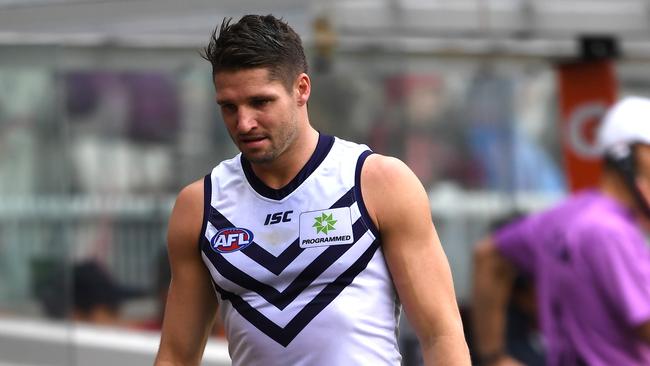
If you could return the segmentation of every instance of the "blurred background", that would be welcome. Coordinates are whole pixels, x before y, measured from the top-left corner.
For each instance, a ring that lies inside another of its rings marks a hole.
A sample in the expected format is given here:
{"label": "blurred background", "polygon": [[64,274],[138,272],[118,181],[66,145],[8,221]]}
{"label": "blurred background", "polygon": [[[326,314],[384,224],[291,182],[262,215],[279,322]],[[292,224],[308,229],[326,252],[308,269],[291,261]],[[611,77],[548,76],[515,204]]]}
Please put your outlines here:
{"label": "blurred background", "polygon": [[[198,55],[223,17],[251,13],[280,15],[302,36],[310,63],[313,86],[309,119],[322,132],[368,144],[374,151],[399,157],[413,169],[429,193],[434,221],[452,267],[458,300],[464,313],[470,310],[471,251],[474,243],[498,217],[544,208],[578,188],[590,185],[595,162],[592,152],[593,132],[606,106],[619,96],[630,94],[650,95],[650,1],[642,0],[311,0],[0,0],[0,365],[151,364],[158,341],[162,304],[169,278],[165,248],[166,224],[175,196],[181,187],[209,172],[216,163],[237,153],[225,130],[213,99],[210,65]],[[225,341],[218,326],[205,354],[206,364],[228,364]],[[406,365],[419,365],[417,343],[405,321],[400,337]]]}

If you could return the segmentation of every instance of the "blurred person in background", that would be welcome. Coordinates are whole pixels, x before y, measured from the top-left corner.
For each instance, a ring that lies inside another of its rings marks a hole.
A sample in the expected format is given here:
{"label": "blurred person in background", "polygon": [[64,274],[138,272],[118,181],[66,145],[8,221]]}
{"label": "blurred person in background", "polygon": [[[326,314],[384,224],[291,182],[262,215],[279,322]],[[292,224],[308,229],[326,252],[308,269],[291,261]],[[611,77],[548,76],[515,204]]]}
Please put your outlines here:
{"label": "blurred person in background", "polygon": [[598,134],[598,143],[603,154],[604,165],[599,188],[576,193],[558,206],[516,221],[501,228],[478,244],[475,251],[473,321],[478,358],[482,365],[520,365],[514,358],[507,354],[504,342],[506,306],[517,270],[535,280],[540,325],[545,345],[547,365],[650,365],[650,250],[645,239],[650,217],[650,98],[628,97],[615,104],[607,113]]}
{"label": "blurred person in background", "polygon": [[[153,318],[142,322],[138,324],[138,328],[147,330],[160,331],[163,323],[165,308],[167,300],[169,287],[171,280],[171,271],[168,254],[166,248],[163,248],[155,260],[153,273],[156,279],[153,288],[153,292],[156,302],[156,313]],[[217,317],[214,323],[211,335],[219,337],[225,337],[223,325]]]}
{"label": "blurred person in background", "polygon": [[246,15],[234,24],[227,18],[214,33],[204,55],[212,64],[216,97],[226,126],[240,154],[217,165],[209,175],[185,187],[178,196],[169,224],[168,245],[172,276],[156,365],[198,364],[218,307],[225,326],[233,365],[400,365],[396,335],[400,301],[417,332],[427,365],[469,365],[470,360],[456,301],[449,266],[432,223],[426,193],[415,175],[399,160],[372,153],[367,147],[319,133],[310,124],[307,108],[311,84],[301,40],[289,25],[273,16]]}
{"label": "blurred person in background", "polygon": [[141,323],[139,326],[144,329],[151,330],[161,330],[169,286],[171,279],[171,269],[170,269],[168,256],[166,248],[162,248],[156,257],[153,264],[153,275],[155,279],[152,290],[153,295],[156,301],[156,312],[154,317]]}
{"label": "blurred person in background", "polygon": [[118,283],[98,262],[88,260],[75,264],[73,268],[73,301],[72,320],[101,325],[122,326],[131,326],[134,325],[122,316],[122,307],[125,302],[145,295],[144,291]]}
{"label": "blurred person in background", "polygon": [[[545,352],[541,338],[539,327],[535,285],[533,279],[528,275],[520,271],[514,274],[510,291],[510,295],[505,308],[504,343],[505,352],[510,356],[528,366],[543,366],[545,362]],[[524,213],[515,211],[493,221],[489,226],[489,232],[494,233],[509,224],[524,217]],[[471,327],[465,331],[472,355],[476,358],[476,343]],[[471,311],[464,315],[471,317]],[[472,320],[465,318],[470,322]]]}
{"label": "blurred person in background", "polygon": [[523,119],[516,112],[518,93],[512,78],[501,74],[488,65],[484,65],[473,77],[467,90],[467,101],[463,113],[465,118],[463,132],[468,145],[471,159],[477,161],[473,168],[476,172],[478,186],[492,190],[521,191],[530,191],[556,193],[565,191],[565,183],[560,169],[534,136],[524,131],[525,122],[530,116]]}
{"label": "blurred person in background", "polygon": [[368,139],[376,152],[389,155],[402,156],[404,161],[413,171],[428,191],[439,184],[458,182],[466,186],[474,186],[477,181],[476,173],[481,169],[470,156],[460,128],[458,108],[453,105],[448,83],[443,76],[435,73],[420,74],[410,73],[390,76],[385,80],[385,94],[384,109],[373,125]]}
{"label": "blurred person in background", "polygon": [[[37,284],[36,295],[39,299],[47,316],[59,319],[69,317],[74,321],[89,323],[98,325],[121,326],[135,327],[136,323],[126,320],[122,313],[122,307],[128,301],[136,299],[146,295],[143,290],[125,285],[118,282],[103,268],[101,264],[93,260],[84,260],[74,264],[71,268],[66,269],[58,266],[51,268],[47,279],[43,279]],[[71,279],[71,286],[68,286],[67,278]],[[65,273],[71,271],[70,277]]]}

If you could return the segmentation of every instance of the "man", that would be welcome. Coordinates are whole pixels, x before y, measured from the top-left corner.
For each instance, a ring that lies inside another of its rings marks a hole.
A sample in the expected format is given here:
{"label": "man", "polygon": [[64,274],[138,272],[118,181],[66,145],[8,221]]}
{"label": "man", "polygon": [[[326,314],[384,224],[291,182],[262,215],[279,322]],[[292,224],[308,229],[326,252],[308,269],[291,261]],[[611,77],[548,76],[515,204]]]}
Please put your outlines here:
{"label": "man", "polygon": [[417,331],[427,364],[469,365],[469,358],[455,298],[449,267],[431,221],[426,193],[413,173],[399,160],[370,153],[369,148],[319,133],[310,126],[307,108],[311,85],[301,39],[286,23],[271,16],[246,15],[235,24],[225,19],[204,52],[212,65],[216,97],[226,126],[241,154],[218,165],[205,179],[198,180],[181,191],[170,219],[168,241],[172,277],[157,364],[198,364],[218,306],[226,331],[233,365],[398,365],[400,361],[396,338],[400,300]]}
{"label": "man", "polygon": [[38,262],[40,268],[35,274],[34,287],[35,294],[42,306],[46,316],[56,319],[64,319],[69,318],[74,321],[111,326],[124,326],[133,327],[138,325],[124,318],[122,314],[123,305],[131,301],[146,295],[146,290],[119,283],[101,264],[93,259],[85,259],[68,266],[46,260]]}
{"label": "man", "polygon": [[478,244],[475,255],[474,294],[474,321],[477,350],[482,365],[519,365],[516,360],[504,353],[504,311],[515,269],[532,276],[536,283],[540,325],[545,340],[547,365],[650,365],[650,253],[641,230],[650,217],[650,99],[629,96],[618,103],[606,114],[597,138],[605,161],[599,189],[577,193],[559,206],[512,223]]}
{"label": "man", "polygon": [[121,317],[122,305],[127,301],[142,297],[145,293],[142,289],[126,286],[119,283],[97,262],[89,259],[75,264],[72,269],[73,295],[73,307],[71,315],[73,320],[101,325],[115,326],[120,325],[135,326]]}

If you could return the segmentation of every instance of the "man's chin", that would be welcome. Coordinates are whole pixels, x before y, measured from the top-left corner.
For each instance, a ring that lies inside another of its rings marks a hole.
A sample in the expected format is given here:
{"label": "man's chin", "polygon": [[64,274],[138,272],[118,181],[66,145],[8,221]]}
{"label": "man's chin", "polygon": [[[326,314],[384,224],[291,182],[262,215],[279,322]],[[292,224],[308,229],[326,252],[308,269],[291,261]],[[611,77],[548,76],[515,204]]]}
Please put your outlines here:
{"label": "man's chin", "polygon": [[242,152],[243,155],[250,163],[255,164],[267,164],[272,163],[275,159],[275,157],[270,154],[257,153],[259,154],[252,153],[246,153]]}

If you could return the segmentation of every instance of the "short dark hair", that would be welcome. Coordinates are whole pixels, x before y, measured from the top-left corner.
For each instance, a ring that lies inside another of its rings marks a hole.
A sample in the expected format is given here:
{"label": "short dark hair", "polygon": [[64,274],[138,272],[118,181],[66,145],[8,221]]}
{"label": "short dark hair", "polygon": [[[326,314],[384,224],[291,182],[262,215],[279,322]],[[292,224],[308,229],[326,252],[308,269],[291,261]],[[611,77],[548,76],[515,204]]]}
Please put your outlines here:
{"label": "short dark hair", "polygon": [[307,73],[308,67],[301,40],[299,36],[283,19],[279,19],[271,15],[245,15],[236,23],[232,24],[232,18],[224,18],[221,25],[213,31],[208,46],[204,48],[202,56],[212,64],[212,77],[222,71],[235,71],[256,68],[268,68],[270,80],[280,80],[289,91],[295,79],[301,73]]}

